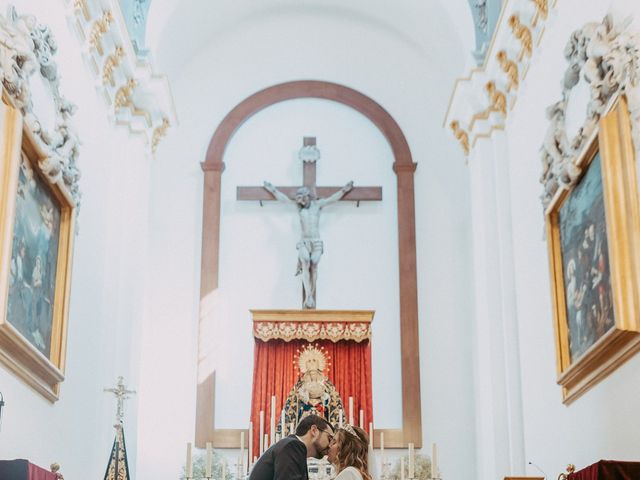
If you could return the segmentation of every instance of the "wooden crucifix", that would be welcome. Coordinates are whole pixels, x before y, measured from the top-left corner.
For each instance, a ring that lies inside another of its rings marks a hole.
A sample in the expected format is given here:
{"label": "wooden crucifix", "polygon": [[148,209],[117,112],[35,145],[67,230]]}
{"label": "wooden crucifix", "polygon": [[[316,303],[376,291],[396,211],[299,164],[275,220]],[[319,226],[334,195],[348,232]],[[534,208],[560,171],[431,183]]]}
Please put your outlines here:
{"label": "wooden crucifix", "polygon": [[237,200],[244,200],[264,201],[275,200],[293,204],[298,207],[302,233],[301,238],[297,245],[298,255],[298,266],[296,274],[302,274],[303,292],[303,309],[315,308],[316,302],[315,290],[317,275],[317,266],[323,251],[323,245],[319,232],[319,218],[321,209],[328,204],[338,201],[376,201],[382,200],[382,187],[353,187],[353,181],[342,187],[320,187],[316,185],[316,164],[320,156],[315,137],[304,137],[303,146],[299,153],[299,157],[303,162],[303,185],[276,187],[266,181],[262,187],[237,187]]}

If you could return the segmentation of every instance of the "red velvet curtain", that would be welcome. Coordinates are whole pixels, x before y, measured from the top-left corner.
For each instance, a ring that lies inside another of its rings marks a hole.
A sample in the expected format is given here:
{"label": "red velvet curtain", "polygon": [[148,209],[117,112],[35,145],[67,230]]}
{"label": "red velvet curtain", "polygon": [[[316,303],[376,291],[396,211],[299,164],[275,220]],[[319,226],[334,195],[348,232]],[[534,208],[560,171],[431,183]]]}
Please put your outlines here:
{"label": "red velvet curtain", "polygon": [[610,461],[606,460],[602,460],[598,462],[572,474],[568,474],[568,479],[573,480],[635,480],[640,479],[640,462]]}
{"label": "red velvet curtain", "polygon": [[294,363],[294,358],[298,350],[309,344],[313,344],[323,348],[328,352],[330,366],[326,371],[328,379],[334,384],[342,399],[347,417],[348,413],[348,400],[350,396],[354,398],[354,423],[358,425],[360,408],[364,411],[364,426],[367,431],[369,422],[373,422],[371,367],[371,350],[369,341],[358,342],[343,340],[334,343],[328,340],[320,340],[313,342],[302,340],[294,340],[287,342],[280,340],[271,340],[266,342],[255,338],[254,367],[251,418],[254,431],[252,456],[259,456],[259,419],[261,410],[265,411],[265,433],[269,433],[271,402],[271,396],[276,395],[276,425],[280,420],[280,413],[288,395],[297,379]]}

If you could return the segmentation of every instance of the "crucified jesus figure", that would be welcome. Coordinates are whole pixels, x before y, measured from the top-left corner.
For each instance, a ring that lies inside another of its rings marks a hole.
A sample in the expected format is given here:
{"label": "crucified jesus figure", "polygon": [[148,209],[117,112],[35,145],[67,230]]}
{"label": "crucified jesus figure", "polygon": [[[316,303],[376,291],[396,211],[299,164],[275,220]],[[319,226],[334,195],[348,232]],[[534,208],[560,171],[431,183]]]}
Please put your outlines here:
{"label": "crucified jesus figure", "polygon": [[323,207],[338,201],[353,188],[353,181],[350,181],[338,191],[325,198],[316,198],[312,191],[306,187],[298,188],[294,200],[268,182],[264,182],[264,188],[274,196],[277,201],[296,204],[299,212],[301,228],[301,237],[296,247],[298,251],[298,263],[296,275],[301,274],[304,291],[304,308],[310,309],[315,308],[315,295],[317,275],[317,267],[323,252],[323,243],[320,237],[319,228],[320,213]]}

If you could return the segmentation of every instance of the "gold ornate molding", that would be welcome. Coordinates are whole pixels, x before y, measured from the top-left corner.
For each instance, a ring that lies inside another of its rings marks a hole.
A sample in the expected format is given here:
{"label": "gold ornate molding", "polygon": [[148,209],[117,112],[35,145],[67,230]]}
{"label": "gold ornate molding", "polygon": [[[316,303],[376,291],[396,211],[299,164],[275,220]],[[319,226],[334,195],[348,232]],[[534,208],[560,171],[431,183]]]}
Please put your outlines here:
{"label": "gold ornate molding", "polygon": [[102,38],[109,30],[110,25],[113,21],[113,16],[112,11],[108,10],[103,13],[101,18],[95,21],[91,30],[89,37],[89,43],[90,47],[95,49],[99,54],[99,55],[103,55],[104,52],[102,44]]}
{"label": "gold ornate molding", "polygon": [[152,136],[152,140],[151,144],[152,152],[155,154],[157,147],[160,141],[166,134],[166,132],[170,126],[170,121],[166,117],[162,119],[162,123],[157,127],[155,128]]}
{"label": "gold ornate molding", "polygon": [[540,19],[545,20],[547,19],[549,11],[549,6],[547,0],[531,0],[535,6],[536,12],[533,17],[531,23],[532,26],[535,27]]}
{"label": "gold ornate molding", "polygon": [[521,23],[520,18],[518,14],[514,14],[509,17],[508,22],[514,36],[520,43],[521,47],[520,52],[518,57],[518,61],[522,61],[525,55],[530,58],[531,58],[533,50],[533,37],[530,29]]}
{"label": "gold ornate molding", "polygon": [[508,113],[515,106],[518,91],[528,71],[535,47],[540,43],[551,9],[555,7],[555,1],[545,0],[504,1],[494,34],[482,68],[472,68],[467,77],[456,79],[445,117],[443,126],[449,125],[453,137],[457,140],[466,157],[472,152],[478,138],[489,138],[492,131],[504,129]]}
{"label": "gold ornate molding", "polygon": [[[112,124],[126,126],[131,134],[142,134],[146,141],[150,155],[155,154],[161,141],[167,134],[169,127],[178,124],[171,89],[167,77],[157,72],[151,60],[152,56],[140,57],[131,40],[119,0],[62,0],[67,6],[67,14],[68,24],[83,47],[82,56],[98,84],[98,91],[108,106],[109,118]],[[130,78],[136,82],[135,86],[128,83]],[[135,93],[132,99],[132,92],[135,87]]]}
{"label": "gold ornate molding", "polygon": [[84,17],[85,21],[89,21],[91,18],[88,7],[86,1],[87,0],[74,0],[73,5],[74,10],[77,14],[81,14]]}
{"label": "gold ornate molding", "polygon": [[138,83],[134,78],[129,78],[126,83],[119,88],[116,93],[114,99],[114,108],[116,109],[129,107],[133,104],[132,99],[133,92],[136,87]]}
{"label": "gold ornate molding", "polygon": [[328,340],[335,342],[342,340],[349,340],[360,342],[371,339],[371,324],[375,311],[317,310],[251,310],[253,322],[253,329],[254,337],[264,341],[279,339],[286,341],[301,339],[311,342],[319,340]]}
{"label": "gold ornate molding", "polygon": [[121,60],[124,56],[124,50],[121,46],[117,46],[112,54],[107,57],[104,63],[102,76],[103,84],[110,84],[111,86],[115,86],[115,82],[113,77],[114,71],[120,64]]}
{"label": "gold ornate molding", "polygon": [[496,55],[496,59],[500,65],[501,69],[505,74],[508,80],[506,91],[509,92],[513,89],[517,90],[519,86],[519,73],[517,63],[509,59],[505,50],[500,50]]}
{"label": "gold ornate molding", "polygon": [[450,122],[450,127],[454,134],[454,135],[459,142],[463,149],[465,156],[468,156],[469,152],[469,139],[468,134],[465,130],[461,128],[457,119]]}

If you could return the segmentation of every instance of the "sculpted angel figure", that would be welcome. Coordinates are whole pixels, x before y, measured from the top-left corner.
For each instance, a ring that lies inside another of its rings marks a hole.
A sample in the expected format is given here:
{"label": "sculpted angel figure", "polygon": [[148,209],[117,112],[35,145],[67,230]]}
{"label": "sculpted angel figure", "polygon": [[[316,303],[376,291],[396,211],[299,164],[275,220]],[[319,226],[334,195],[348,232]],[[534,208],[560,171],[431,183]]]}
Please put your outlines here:
{"label": "sculpted angel figure", "polygon": [[317,275],[317,269],[323,250],[323,243],[320,237],[319,228],[319,221],[322,208],[339,200],[353,188],[352,180],[331,196],[324,198],[316,198],[312,191],[306,187],[301,187],[293,200],[268,182],[264,182],[264,188],[272,194],[278,201],[296,205],[299,213],[301,229],[301,238],[297,244],[298,256],[298,264],[296,275],[301,274],[305,297],[303,305],[304,308],[315,308],[315,294]]}

